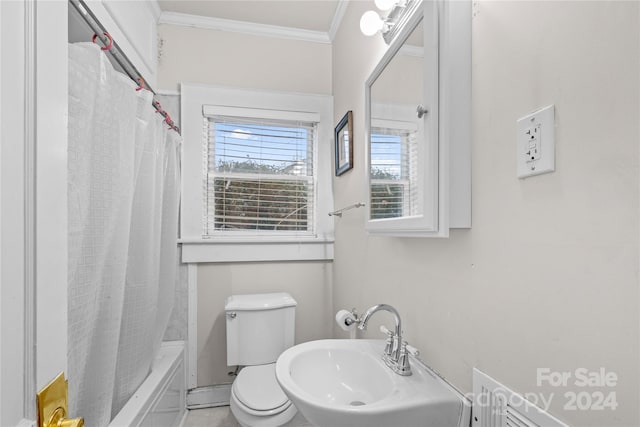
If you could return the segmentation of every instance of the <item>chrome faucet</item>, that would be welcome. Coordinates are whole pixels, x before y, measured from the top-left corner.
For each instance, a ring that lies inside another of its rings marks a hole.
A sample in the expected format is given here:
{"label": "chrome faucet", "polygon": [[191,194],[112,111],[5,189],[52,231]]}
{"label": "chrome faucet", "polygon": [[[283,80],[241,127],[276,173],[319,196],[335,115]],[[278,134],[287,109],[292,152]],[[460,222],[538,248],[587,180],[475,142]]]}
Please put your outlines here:
{"label": "chrome faucet", "polygon": [[360,318],[360,323],[358,328],[362,330],[366,330],[368,321],[373,314],[379,311],[388,311],[394,315],[395,324],[395,328],[394,332],[396,336],[401,336],[401,319],[399,314],[397,310],[393,307],[389,305],[385,304],[378,304],[368,309]]}
{"label": "chrome faucet", "polygon": [[384,353],[382,357],[386,364],[397,374],[405,376],[411,375],[411,371],[409,363],[409,359],[407,353],[407,343],[402,340],[401,318],[397,310],[392,306],[385,304],[378,304],[368,309],[360,318],[358,328],[361,330],[366,330],[368,321],[375,312],[382,311],[386,311],[393,314],[395,322],[395,327],[393,332],[388,331],[384,327],[380,329],[387,333],[387,341]]}

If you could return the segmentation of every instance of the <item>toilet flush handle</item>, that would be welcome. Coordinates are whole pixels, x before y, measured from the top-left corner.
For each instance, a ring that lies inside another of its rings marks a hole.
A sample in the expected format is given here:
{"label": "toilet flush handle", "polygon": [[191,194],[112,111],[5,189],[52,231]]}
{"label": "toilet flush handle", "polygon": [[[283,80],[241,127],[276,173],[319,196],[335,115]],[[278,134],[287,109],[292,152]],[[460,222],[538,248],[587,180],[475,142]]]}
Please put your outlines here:
{"label": "toilet flush handle", "polygon": [[228,318],[231,319],[235,319],[237,315],[238,314],[234,312],[231,312],[227,313]]}

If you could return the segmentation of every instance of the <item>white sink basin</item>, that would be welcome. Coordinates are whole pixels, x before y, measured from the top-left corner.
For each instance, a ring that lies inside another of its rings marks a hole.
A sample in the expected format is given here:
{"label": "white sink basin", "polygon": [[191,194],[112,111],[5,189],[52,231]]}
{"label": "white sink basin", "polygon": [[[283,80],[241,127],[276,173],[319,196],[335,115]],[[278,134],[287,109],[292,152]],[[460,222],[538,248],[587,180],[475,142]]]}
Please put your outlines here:
{"label": "white sink basin", "polygon": [[385,344],[383,340],[320,340],[297,345],[285,351],[278,360],[276,366],[276,376],[283,390],[306,419],[316,427],[376,427],[403,426],[456,427],[469,425],[470,410],[469,403],[449,385],[415,359],[411,359],[413,376],[400,376],[391,371],[380,358]]}

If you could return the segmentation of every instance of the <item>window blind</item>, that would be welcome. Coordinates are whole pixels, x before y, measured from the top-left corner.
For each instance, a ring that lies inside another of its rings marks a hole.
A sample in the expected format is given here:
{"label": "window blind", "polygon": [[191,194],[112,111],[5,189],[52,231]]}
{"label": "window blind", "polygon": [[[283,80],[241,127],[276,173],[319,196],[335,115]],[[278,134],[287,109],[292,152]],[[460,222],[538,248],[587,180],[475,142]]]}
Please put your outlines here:
{"label": "window blind", "polygon": [[371,219],[381,219],[417,215],[419,207],[417,180],[417,148],[415,136],[415,132],[390,128],[372,128],[371,137],[370,199]]}
{"label": "window blind", "polygon": [[226,116],[210,116],[205,119],[206,133],[206,170],[204,218],[204,234],[206,238],[219,233],[312,234],[314,222],[314,182],[313,157],[317,123],[294,120],[262,119]]}

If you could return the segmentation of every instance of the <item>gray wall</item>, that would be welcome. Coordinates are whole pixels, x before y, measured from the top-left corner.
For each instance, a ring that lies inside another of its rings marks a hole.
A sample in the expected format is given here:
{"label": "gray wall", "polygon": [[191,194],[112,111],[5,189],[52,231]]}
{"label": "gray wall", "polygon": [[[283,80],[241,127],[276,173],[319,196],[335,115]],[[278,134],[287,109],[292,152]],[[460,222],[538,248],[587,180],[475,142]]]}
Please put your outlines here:
{"label": "gray wall", "polygon": [[[639,397],[638,193],[639,95],[639,11],[637,2],[568,2],[479,1],[473,19],[472,141],[473,229],[453,231],[449,240],[369,237],[365,232],[363,212],[356,210],[337,220],[333,291],[335,308],[366,307],[382,302],[394,305],[402,313],[406,337],[432,366],[465,392],[470,390],[474,365],[519,392],[554,393],[550,412],[572,425],[640,425],[637,404]],[[347,109],[355,111],[355,170],[334,180],[336,207],[366,199],[364,160],[364,83],[385,48],[380,37],[365,38],[358,30],[358,18],[373,5],[368,2],[351,2],[333,47],[333,89],[336,121]],[[515,146],[516,119],[547,104],[556,104],[557,172],[525,180],[516,179]],[[566,390],[592,392],[598,389],[537,387],[536,368],[573,372],[580,367],[613,371],[619,378],[615,391],[620,406],[614,411],[564,411]],[[380,320],[391,325],[391,319],[380,313]],[[369,336],[378,336],[373,326]],[[336,336],[346,335],[334,328]]]}

